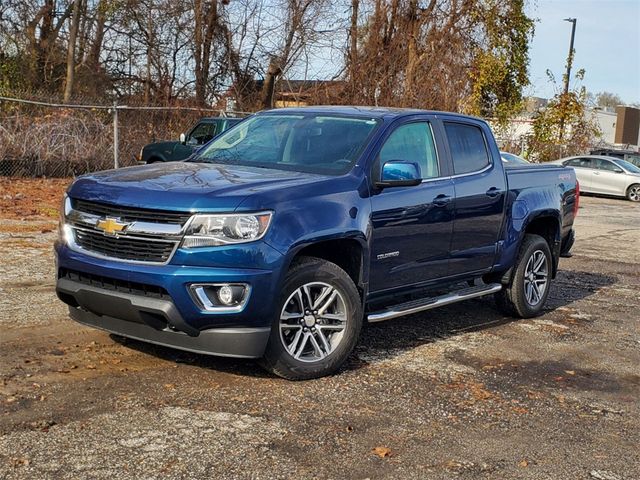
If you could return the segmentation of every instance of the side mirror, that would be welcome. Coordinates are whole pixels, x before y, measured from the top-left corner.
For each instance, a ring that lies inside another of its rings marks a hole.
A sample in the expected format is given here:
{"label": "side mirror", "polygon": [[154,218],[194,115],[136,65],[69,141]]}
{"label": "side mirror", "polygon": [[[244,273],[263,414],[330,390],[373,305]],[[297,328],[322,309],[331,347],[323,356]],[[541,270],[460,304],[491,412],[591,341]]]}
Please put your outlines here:
{"label": "side mirror", "polygon": [[613,172],[618,173],[624,173],[624,171],[620,168],[615,168],[614,167]]}
{"label": "side mirror", "polygon": [[392,160],[385,163],[382,167],[380,179],[376,184],[379,187],[415,186],[420,184],[422,180],[419,167],[416,163],[397,160]]}
{"label": "side mirror", "polygon": [[184,145],[186,144],[186,135],[183,133],[181,133],[179,139],[180,143]]}

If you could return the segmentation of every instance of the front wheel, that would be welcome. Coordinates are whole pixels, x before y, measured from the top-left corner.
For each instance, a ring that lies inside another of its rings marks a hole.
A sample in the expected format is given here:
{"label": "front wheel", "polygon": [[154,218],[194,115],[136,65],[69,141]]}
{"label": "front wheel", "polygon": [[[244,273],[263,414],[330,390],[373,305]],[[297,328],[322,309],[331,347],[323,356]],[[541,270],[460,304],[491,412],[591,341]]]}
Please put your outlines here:
{"label": "front wheel", "polygon": [[262,366],[279,376],[292,380],[304,380],[328,375],[336,371],[344,362],[352,351],[358,339],[363,320],[363,316],[359,292],[352,280],[346,272],[333,263],[313,257],[304,257],[293,265],[287,275],[281,295],[277,315],[273,322],[270,336],[265,354],[261,361]]}
{"label": "front wheel", "polygon": [[524,239],[519,252],[511,282],[495,295],[497,305],[500,310],[508,315],[523,318],[535,317],[541,313],[549,293],[552,264],[551,252],[547,241],[539,235],[527,234]]}
{"label": "front wheel", "polygon": [[635,202],[640,202],[640,184],[633,184],[627,189],[627,193],[626,196],[628,200]]}

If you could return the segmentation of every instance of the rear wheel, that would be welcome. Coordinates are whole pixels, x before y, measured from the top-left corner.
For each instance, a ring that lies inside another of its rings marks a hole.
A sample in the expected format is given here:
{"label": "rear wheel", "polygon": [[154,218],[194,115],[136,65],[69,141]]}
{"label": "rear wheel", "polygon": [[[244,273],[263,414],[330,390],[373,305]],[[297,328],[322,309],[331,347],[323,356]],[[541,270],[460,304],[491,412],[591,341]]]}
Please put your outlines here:
{"label": "rear wheel", "polygon": [[274,320],[267,348],[261,363],[265,368],[279,376],[293,380],[309,379],[328,375],[334,372],[344,363],[356,344],[362,324],[363,317],[358,290],[349,275],[337,265],[321,259],[310,257],[304,257],[293,266],[287,275],[279,304],[277,316]]}
{"label": "rear wheel", "polygon": [[626,196],[628,200],[635,202],[640,202],[640,184],[633,184],[627,189],[627,193]]}
{"label": "rear wheel", "polygon": [[538,235],[527,234],[524,239],[519,252],[511,282],[495,295],[497,305],[499,309],[508,315],[523,318],[535,317],[541,313],[549,293],[552,264],[552,258],[549,246],[545,239]]}

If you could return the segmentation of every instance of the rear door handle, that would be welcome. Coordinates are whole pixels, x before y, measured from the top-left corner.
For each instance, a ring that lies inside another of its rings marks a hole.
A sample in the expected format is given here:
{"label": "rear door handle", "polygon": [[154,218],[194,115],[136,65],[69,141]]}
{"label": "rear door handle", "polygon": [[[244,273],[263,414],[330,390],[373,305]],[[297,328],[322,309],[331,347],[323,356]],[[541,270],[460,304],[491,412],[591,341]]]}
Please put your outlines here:
{"label": "rear door handle", "polygon": [[594,171],[593,174],[596,175],[600,175],[600,172]]}
{"label": "rear door handle", "polygon": [[451,199],[451,197],[447,195],[443,194],[439,194],[434,198],[432,203],[436,206],[441,207],[445,206],[450,203]]}
{"label": "rear door handle", "polygon": [[495,197],[501,194],[501,191],[496,187],[491,187],[490,189],[486,191],[486,195],[490,197]]}

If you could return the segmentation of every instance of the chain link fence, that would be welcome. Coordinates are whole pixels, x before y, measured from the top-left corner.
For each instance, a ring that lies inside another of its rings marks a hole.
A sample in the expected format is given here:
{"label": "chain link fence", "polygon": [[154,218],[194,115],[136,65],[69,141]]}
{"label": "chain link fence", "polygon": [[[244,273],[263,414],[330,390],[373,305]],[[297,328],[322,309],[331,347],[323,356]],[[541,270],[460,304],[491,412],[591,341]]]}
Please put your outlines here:
{"label": "chain link fence", "polygon": [[6,97],[0,97],[0,176],[19,177],[69,177],[100,170],[135,165],[141,148],[148,143],[164,140],[176,140],[203,116],[245,116],[245,112],[228,112],[219,110],[188,107],[157,107],[126,105],[63,104]]}

